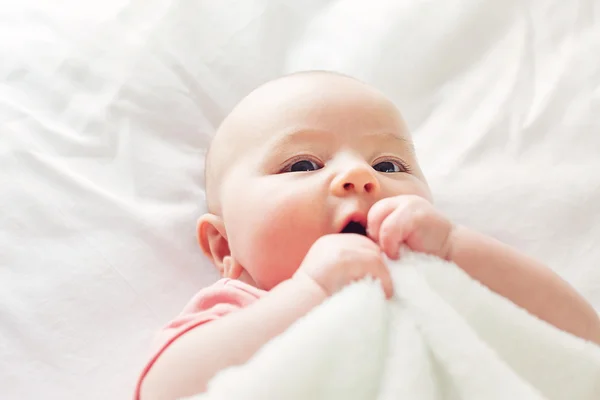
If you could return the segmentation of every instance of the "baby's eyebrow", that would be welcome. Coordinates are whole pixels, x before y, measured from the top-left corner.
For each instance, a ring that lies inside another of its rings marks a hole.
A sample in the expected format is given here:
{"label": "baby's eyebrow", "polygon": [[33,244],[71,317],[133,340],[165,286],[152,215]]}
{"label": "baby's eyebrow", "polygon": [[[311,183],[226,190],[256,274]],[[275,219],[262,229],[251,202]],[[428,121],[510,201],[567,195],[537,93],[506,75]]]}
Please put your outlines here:
{"label": "baby's eyebrow", "polygon": [[[296,130],[285,131],[272,138],[269,142],[269,148],[279,149],[284,148],[292,144],[307,142],[311,142],[315,139],[335,140],[334,135],[328,132],[314,129],[302,129]],[[413,153],[415,152],[413,141],[388,131],[379,132],[368,133],[364,136],[369,140],[376,139],[387,141],[386,140],[397,142],[401,146],[406,148]]]}
{"label": "baby's eyebrow", "polygon": [[284,148],[292,144],[306,142],[311,142],[315,139],[323,139],[331,136],[326,132],[313,129],[301,129],[299,130],[295,130],[285,131],[273,137],[268,143],[269,147],[275,149],[279,149]]}
{"label": "baby's eyebrow", "polygon": [[380,132],[368,134],[369,136],[373,136],[384,137],[385,139],[399,141],[403,144],[408,146],[414,149],[414,146],[412,141],[401,136],[399,136],[391,132],[385,131],[384,132]]}
{"label": "baby's eyebrow", "polygon": [[412,140],[406,138],[398,135],[392,132],[386,131],[381,132],[375,132],[366,134],[365,137],[369,140],[376,139],[387,142],[392,142],[397,145],[403,150],[408,150],[412,156],[415,154],[415,148]]}

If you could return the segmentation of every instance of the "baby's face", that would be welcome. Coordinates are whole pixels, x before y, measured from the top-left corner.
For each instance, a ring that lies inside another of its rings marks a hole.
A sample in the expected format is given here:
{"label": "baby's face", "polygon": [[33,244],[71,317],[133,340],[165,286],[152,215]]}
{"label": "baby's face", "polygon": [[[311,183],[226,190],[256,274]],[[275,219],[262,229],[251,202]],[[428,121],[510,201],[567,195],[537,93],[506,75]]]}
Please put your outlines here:
{"label": "baby's face", "polygon": [[366,85],[348,78],[323,74],[312,76],[293,76],[271,84],[250,95],[237,109],[226,127],[230,146],[225,152],[226,161],[218,155],[223,177],[219,189],[220,211],[231,255],[245,270],[257,286],[267,290],[293,275],[313,243],[323,235],[341,232],[352,219],[365,225],[367,213],[372,205],[382,198],[404,194],[413,194],[429,199],[430,193],[415,156],[410,136],[398,111],[383,95]]}

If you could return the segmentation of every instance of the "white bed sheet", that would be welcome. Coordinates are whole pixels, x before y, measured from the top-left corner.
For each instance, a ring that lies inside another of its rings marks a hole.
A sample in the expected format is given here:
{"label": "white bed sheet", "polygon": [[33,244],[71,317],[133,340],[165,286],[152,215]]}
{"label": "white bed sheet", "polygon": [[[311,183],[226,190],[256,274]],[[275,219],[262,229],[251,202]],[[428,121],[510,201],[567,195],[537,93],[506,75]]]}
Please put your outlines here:
{"label": "white bed sheet", "polygon": [[455,219],[495,236],[547,262],[573,284],[600,309],[600,249],[600,58],[600,5],[597,0],[559,1],[356,1],[161,0],[86,2],[5,1],[0,7],[0,317],[0,399],[128,399],[154,331],[176,313],[193,293],[217,277],[195,245],[195,219],[203,212],[203,156],[216,125],[239,98],[256,85],[282,73],[311,68],[334,69],[357,76],[383,89],[402,108],[415,135],[418,151],[440,207]]}

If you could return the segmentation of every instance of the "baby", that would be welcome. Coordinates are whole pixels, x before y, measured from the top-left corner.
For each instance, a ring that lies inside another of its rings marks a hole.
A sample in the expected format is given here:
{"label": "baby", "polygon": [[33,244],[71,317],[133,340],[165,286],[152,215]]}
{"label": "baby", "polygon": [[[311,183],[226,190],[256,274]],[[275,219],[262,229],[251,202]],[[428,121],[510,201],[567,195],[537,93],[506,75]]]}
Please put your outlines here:
{"label": "baby", "polygon": [[224,278],[209,288],[200,291],[177,319],[166,327],[159,348],[141,376],[136,397],[144,400],[173,399],[202,392],[211,378],[221,369],[247,361],[259,348],[327,298],[352,282],[367,276],[378,278],[387,297],[392,296],[393,288],[383,254],[392,259],[398,258],[401,245],[454,262],[472,277],[531,313],[567,332],[600,343],[600,322],[594,309],[572,288],[549,269],[511,248],[465,227],[455,225],[434,207],[427,182],[419,166],[409,132],[398,110],[382,93],[355,79],[331,72],[311,71],[286,76],[264,84],[242,100],[220,126],[207,156],[206,189],[209,213],[201,217],[198,223],[199,244]]}

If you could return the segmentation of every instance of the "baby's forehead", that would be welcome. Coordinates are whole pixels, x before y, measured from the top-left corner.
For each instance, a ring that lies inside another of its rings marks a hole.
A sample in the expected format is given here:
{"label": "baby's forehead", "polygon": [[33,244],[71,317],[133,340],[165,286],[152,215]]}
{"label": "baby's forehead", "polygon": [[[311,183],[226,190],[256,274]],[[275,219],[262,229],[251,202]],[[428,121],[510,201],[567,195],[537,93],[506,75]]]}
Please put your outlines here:
{"label": "baby's forehead", "polygon": [[379,91],[359,81],[343,76],[320,74],[302,76],[291,76],[267,84],[253,92],[242,101],[227,118],[221,129],[227,135],[243,142],[254,143],[269,140],[272,136],[289,130],[317,128],[345,128],[345,124],[352,127],[363,122],[398,122],[403,125],[402,117],[393,103]]}

